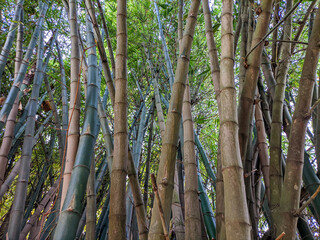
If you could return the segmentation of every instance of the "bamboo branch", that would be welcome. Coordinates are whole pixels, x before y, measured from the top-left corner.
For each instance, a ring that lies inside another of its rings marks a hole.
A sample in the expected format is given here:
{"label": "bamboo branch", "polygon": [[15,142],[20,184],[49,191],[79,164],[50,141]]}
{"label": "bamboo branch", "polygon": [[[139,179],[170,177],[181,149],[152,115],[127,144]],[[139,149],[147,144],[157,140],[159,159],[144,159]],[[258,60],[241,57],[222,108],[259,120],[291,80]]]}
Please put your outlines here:
{"label": "bamboo branch", "polygon": [[305,208],[314,200],[319,193],[320,191],[320,184],[319,186],[312,196],[297,210],[295,211],[293,215],[296,217],[298,217]]}
{"label": "bamboo branch", "polygon": [[248,56],[263,42],[264,42],[267,37],[283,23],[294,11],[299,5],[302,1],[303,0],[299,0],[292,8],[283,18],[283,19],[276,24],[260,41],[253,47],[251,49],[247,54],[245,57],[246,60]]}
{"label": "bamboo branch", "polygon": [[160,214],[160,216],[163,228],[164,234],[166,240],[169,240],[168,234],[168,230],[166,229],[166,225],[164,217],[164,214],[160,198],[156,181],[154,173],[151,174],[152,187],[155,194],[155,196],[157,200],[159,210]]}
{"label": "bamboo branch", "polygon": [[285,232],[283,232],[274,240],[280,240],[285,236]]}

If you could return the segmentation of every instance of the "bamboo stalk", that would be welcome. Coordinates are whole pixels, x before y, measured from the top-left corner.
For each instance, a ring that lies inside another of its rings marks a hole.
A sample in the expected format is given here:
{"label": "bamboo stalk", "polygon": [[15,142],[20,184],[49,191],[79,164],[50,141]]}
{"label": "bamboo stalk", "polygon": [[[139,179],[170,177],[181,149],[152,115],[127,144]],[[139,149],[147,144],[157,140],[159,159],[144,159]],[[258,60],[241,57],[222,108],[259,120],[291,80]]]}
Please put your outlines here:
{"label": "bamboo stalk", "polygon": [[244,240],[251,239],[250,235],[251,229],[247,203],[243,173],[243,165],[241,160],[241,156],[238,131],[239,129],[236,107],[236,92],[234,79],[233,30],[232,26],[233,18],[233,1],[229,0],[224,0],[223,5],[221,19],[221,61],[220,65],[221,69],[220,76],[220,99],[222,108],[220,112],[220,124],[221,156],[222,170],[224,189],[225,222],[226,234],[226,239],[242,239]]}
{"label": "bamboo stalk", "polygon": [[[200,1],[196,0],[193,0],[191,4],[183,38],[180,47],[180,56],[178,62],[174,83],[172,87],[172,92],[165,131],[161,151],[157,181],[160,186],[159,191],[160,196],[163,207],[166,222],[169,224],[174,184],[174,173],[176,158],[176,153],[179,131],[179,127],[181,123],[181,115],[183,95],[189,66],[191,47],[197,18],[199,9]],[[160,239],[163,231],[161,224],[159,212],[158,208],[153,208],[149,236],[150,240]]]}
{"label": "bamboo stalk", "polygon": [[[12,211],[10,218],[9,227],[8,231],[10,239],[18,239],[19,235],[19,231],[16,229],[21,229],[23,217],[26,198],[28,181],[30,173],[30,168],[32,151],[33,141],[35,129],[35,120],[37,101],[39,94],[40,89],[43,78],[43,72],[46,66],[43,67],[43,44],[44,44],[42,32],[41,31],[38,43],[37,65],[35,77],[33,85],[32,94],[30,101],[30,110],[28,116],[22,152],[22,163],[20,172],[17,184],[16,189]],[[45,10],[48,6],[44,3],[43,7]]]}
{"label": "bamboo stalk", "polygon": [[61,211],[67,192],[71,177],[72,168],[73,168],[78,148],[80,133],[79,121],[80,121],[80,80],[80,61],[79,38],[78,34],[77,11],[77,0],[69,0],[69,11],[68,15],[70,26],[71,50],[71,57],[70,62],[71,66],[70,73],[70,94],[69,117],[69,125],[67,135],[67,146],[64,167],[62,188],[61,199],[60,211]]}
{"label": "bamboo stalk", "polygon": [[15,80],[11,88],[4,104],[0,112],[0,129],[2,130],[5,123],[6,123],[8,115],[10,112],[12,108],[12,106],[19,92],[22,81],[23,80],[29,64],[29,61],[33,53],[33,51],[40,33],[40,32],[48,6],[47,4],[43,4],[43,8],[42,6],[41,9],[40,15],[35,28],[27,50],[21,63],[19,73],[15,79]]}
{"label": "bamboo stalk", "polygon": [[108,235],[109,239],[117,239],[122,240],[126,239],[125,223],[126,219],[125,203],[126,187],[126,182],[128,159],[128,144],[127,113],[127,0],[117,0],[117,43],[116,58],[115,89],[114,108],[115,114],[114,137],[115,144],[114,153],[114,160],[112,165],[110,195],[110,204],[113,208],[110,208],[109,219],[110,222]]}
{"label": "bamboo stalk", "polygon": [[151,180],[153,189],[153,191],[157,200],[157,204],[160,214],[161,221],[164,233],[164,236],[166,240],[169,240],[168,232],[166,223],[165,222],[164,213],[161,202],[156,181],[154,174],[152,172],[151,176]]}
{"label": "bamboo stalk", "polygon": [[320,51],[320,47],[319,43],[320,39],[320,9],[319,7],[317,13],[306,54],[301,76],[296,107],[293,116],[293,122],[291,127],[286,165],[286,169],[280,202],[280,224],[278,227],[277,232],[285,232],[286,234],[285,238],[290,239],[294,238],[296,228],[297,218],[292,215],[292,212],[299,207],[302,176],[304,159],[304,147],[307,124],[309,119],[306,115],[311,107],[311,103],[312,93],[316,76]]}
{"label": "bamboo stalk", "polygon": [[[14,41],[14,37],[17,30],[17,26],[19,23],[19,28],[21,28],[23,24],[22,22],[23,22],[20,18],[21,14],[22,16],[24,0],[19,0],[16,5],[15,12],[12,21],[11,20],[9,31],[4,45],[1,52],[0,57],[0,79],[1,79],[5,68],[10,51]],[[0,83],[0,92],[1,90],[1,81]],[[16,49],[19,50],[19,48]]]}
{"label": "bamboo stalk", "polygon": [[91,23],[87,19],[87,38],[89,47],[88,48],[88,77],[87,94],[84,118],[83,124],[83,128],[80,139],[77,153],[70,181],[70,185],[67,192],[66,196],[55,232],[54,239],[74,239],[81,216],[83,206],[82,206],[85,194],[86,187],[90,170],[91,158],[94,151],[94,147],[98,130],[98,119],[97,114],[99,90],[99,86],[97,82],[97,59]]}

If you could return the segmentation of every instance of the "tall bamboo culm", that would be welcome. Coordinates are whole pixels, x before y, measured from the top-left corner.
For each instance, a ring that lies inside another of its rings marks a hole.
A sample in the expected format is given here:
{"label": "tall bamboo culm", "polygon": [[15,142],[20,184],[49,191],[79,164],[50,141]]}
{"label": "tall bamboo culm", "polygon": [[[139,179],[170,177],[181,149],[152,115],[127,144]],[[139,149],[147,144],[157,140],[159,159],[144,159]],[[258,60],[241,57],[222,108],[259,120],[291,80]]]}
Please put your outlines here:
{"label": "tall bamboo culm", "polygon": [[80,54],[78,34],[77,11],[77,0],[70,0],[69,3],[69,13],[68,13],[70,25],[71,51],[71,57],[70,64],[71,62],[70,79],[70,94],[69,117],[69,128],[67,134],[67,146],[65,158],[64,168],[62,189],[61,198],[61,211],[63,205],[70,181],[71,177],[71,174],[77,152],[78,148],[80,133],[79,120],[80,122]]}
{"label": "tall bamboo culm", "polygon": [[74,239],[83,210],[83,203],[85,195],[87,183],[90,171],[90,167],[98,130],[98,110],[97,112],[100,88],[98,82],[97,59],[95,45],[94,41],[92,24],[88,21],[87,22],[88,59],[88,70],[87,95],[86,99],[83,126],[80,138],[78,151],[77,152],[68,190],[62,208],[54,236],[54,239]]}
{"label": "tall bamboo culm", "polygon": [[299,208],[301,188],[302,176],[304,161],[304,153],[305,137],[308,121],[311,115],[310,110],[313,89],[317,76],[316,77],[320,52],[320,5],[319,5],[310,39],[307,49],[300,80],[300,84],[295,111],[293,115],[289,141],[288,152],[286,164],[286,168],[280,202],[280,212],[279,216],[280,220],[277,230],[277,234],[285,232],[284,240],[294,239],[296,235],[297,217],[293,213]]}
{"label": "tall bamboo culm", "polygon": [[246,240],[251,239],[250,233],[251,229],[247,205],[243,174],[243,169],[240,152],[238,136],[238,126],[236,106],[236,92],[234,80],[234,57],[233,16],[233,1],[229,0],[224,0],[223,5],[221,19],[221,43],[220,86],[220,104],[225,107],[220,111],[220,130],[221,150],[222,170],[224,186],[225,223],[226,235],[226,239],[233,239]]}
{"label": "tall bamboo culm", "polygon": [[201,234],[201,225],[200,208],[198,203],[199,199],[198,192],[198,179],[194,137],[193,123],[191,111],[189,80],[187,80],[186,85],[183,102],[182,112],[183,116],[184,143],[183,145],[184,149],[184,157],[185,179],[185,192],[184,196],[185,204],[185,240],[194,240],[198,239]]}
{"label": "tall bamboo culm", "polygon": [[[6,41],[2,49],[0,56],[0,79],[1,79],[6,65],[9,54],[14,41],[15,34],[17,29],[17,26],[19,23],[18,30],[23,26],[23,22],[20,17],[22,15],[23,9],[24,0],[19,0],[16,5],[15,13],[11,23],[10,26]],[[0,92],[1,90],[1,80],[0,82]],[[18,48],[16,50],[18,53]]]}
{"label": "tall bamboo culm", "polygon": [[[172,92],[163,141],[161,151],[158,175],[157,176],[157,183],[159,187],[159,193],[164,212],[165,221],[168,229],[169,224],[174,184],[175,163],[179,132],[179,128],[181,121],[182,104],[185,87],[185,83],[187,78],[191,48],[200,2],[199,0],[193,0],[191,4],[183,38],[179,50],[180,54],[176,71],[175,79],[172,88]],[[150,227],[149,238],[153,240],[160,239],[164,239],[163,228],[161,222],[159,208],[154,207],[152,211],[152,215]],[[154,205],[155,207],[158,204],[156,199]]]}
{"label": "tall bamboo culm", "polygon": [[111,175],[110,198],[110,204],[111,206],[109,216],[109,234],[108,232],[109,239],[126,239],[126,232],[125,228],[126,218],[126,207],[125,203],[126,195],[126,182],[128,158],[128,141],[127,118],[127,19],[127,0],[117,0],[117,35],[116,64],[115,92],[114,110],[115,114],[114,135],[114,155]]}
{"label": "tall bamboo culm", "polygon": [[16,190],[12,209],[9,223],[9,227],[8,231],[9,239],[18,239],[21,230],[25,207],[25,203],[27,195],[27,189],[28,181],[30,173],[30,169],[32,150],[34,137],[35,127],[35,117],[37,110],[37,102],[42,81],[43,77],[43,57],[44,47],[43,34],[41,30],[39,38],[37,57],[36,74],[35,74],[30,104],[27,121],[27,126],[25,132],[23,145],[22,152],[22,163],[20,169],[19,177],[16,186]]}

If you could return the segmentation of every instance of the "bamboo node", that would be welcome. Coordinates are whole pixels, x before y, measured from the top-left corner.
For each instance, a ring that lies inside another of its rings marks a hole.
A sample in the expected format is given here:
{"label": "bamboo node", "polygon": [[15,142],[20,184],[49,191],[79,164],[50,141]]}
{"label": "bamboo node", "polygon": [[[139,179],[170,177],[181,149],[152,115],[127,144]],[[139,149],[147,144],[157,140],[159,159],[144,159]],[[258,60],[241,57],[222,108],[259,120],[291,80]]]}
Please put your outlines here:
{"label": "bamboo node", "polygon": [[259,5],[255,10],[256,14],[259,15],[262,13],[262,9]]}

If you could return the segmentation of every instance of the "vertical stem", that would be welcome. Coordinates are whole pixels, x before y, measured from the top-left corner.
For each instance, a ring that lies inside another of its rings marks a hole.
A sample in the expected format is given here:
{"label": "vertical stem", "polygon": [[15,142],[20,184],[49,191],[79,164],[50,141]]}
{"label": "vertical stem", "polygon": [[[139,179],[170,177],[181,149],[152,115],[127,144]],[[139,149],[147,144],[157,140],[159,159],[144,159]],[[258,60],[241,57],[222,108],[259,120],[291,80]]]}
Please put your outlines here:
{"label": "vertical stem", "polygon": [[[176,151],[178,142],[179,128],[181,121],[181,114],[183,97],[189,66],[191,48],[200,2],[199,0],[193,0],[191,4],[183,38],[180,47],[180,54],[176,71],[175,80],[172,88],[172,92],[165,131],[161,151],[158,175],[157,178],[157,182],[159,186],[159,192],[161,201],[163,205],[165,221],[169,225],[174,183],[174,173],[176,158]],[[163,239],[163,230],[161,225],[160,214],[158,208],[153,208],[150,228],[149,237],[150,240]],[[154,203],[157,204],[157,199]]]}
{"label": "vertical stem", "polygon": [[236,106],[236,92],[234,80],[234,55],[233,46],[234,46],[232,21],[233,9],[233,1],[229,0],[224,0],[223,5],[221,19],[221,62],[220,85],[221,92],[220,94],[221,106],[225,106],[220,112],[220,126],[221,148],[222,170],[224,185],[225,220],[225,222],[227,239],[250,239],[250,233],[251,229],[247,205],[244,181],[243,176],[243,170],[240,152],[238,136],[238,126]]}
{"label": "vertical stem", "polygon": [[198,193],[198,182],[197,165],[195,151],[194,133],[192,116],[191,111],[189,80],[187,80],[186,85],[183,102],[183,107],[182,111],[183,117],[184,141],[184,156],[185,178],[185,192],[184,196],[185,204],[185,239],[196,240],[201,234],[201,226],[200,209],[197,203],[199,198]]}
{"label": "vertical stem", "polygon": [[[288,71],[290,62],[291,50],[291,44],[288,42],[283,42],[282,45],[281,59],[277,68],[275,92],[274,95],[272,109],[272,121],[271,125],[270,146],[270,208],[273,219],[275,226],[278,224],[279,212],[278,212],[280,204],[281,192],[283,175],[282,173],[281,160],[282,148],[281,150],[282,143],[281,139],[282,139],[283,112],[283,108],[285,93],[286,82],[286,78]],[[286,18],[284,25],[283,34],[284,35],[283,39],[289,41],[291,40],[292,22],[292,17],[291,15]],[[292,0],[288,0],[286,12],[290,11],[292,7]]]}
{"label": "vertical stem", "polygon": [[286,232],[284,239],[294,239],[296,230],[297,217],[293,216],[292,212],[299,208],[301,187],[302,175],[304,160],[304,153],[305,137],[307,125],[310,115],[309,111],[311,103],[312,94],[314,83],[316,79],[316,72],[318,67],[318,63],[320,50],[320,7],[318,9],[306,54],[304,63],[301,75],[296,106],[293,116],[293,122],[291,127],[285,173],[284,182],[281,194],[280,205],[280,225],[277,226],[277,233]]}
{"label": "vertical stem", "polygon": [[87,197],[86,218],[86,240],[93,240],[95,239],[96,219],[96,200],[95,179],[95,164],[94,153],[91,161],[90,172],[87,187]]}
{"label": "vertical stem", "polygon": [[114,136],[114,160],[112,166],[110,196],[110,204],[111,206],[109,216],[109,239],[126,239],[125,223],[126,221],[126,208],[125,204],[126,188],[127,165],[128,159],[128,141],[127,118],[127,0],[117,0],[117,40],[116,61],[115,96],[114,107],[115,113]]}
{"label": "vertical stem", "polygon": [[41,31],[38,43],[37,65],[36,70],[30,102],[30,107],[27,120],[27,126],[25,132],[23,147],[22,152],[22,163],[15,194],[14,201],[10,218],[9,227],[8,231],[10,239],[18,239],[22,225],[24,211],[27,192],[27,188],[30,171],[31,159],[33,143],[35,128],[35,118],[37,107],[37,101],[43,77],[43,71],[46,71],[43,68],[43,53],[44,49],[43,44],[44,44],[42,31]]}
{"label": "vertical stem", "polygon": [[70,8],[69,15],[70,29],[71,47],[71,55],[70,86],[70,94],[69,117],[69,124],[67,140],[67,153],[65,158],[63,178],[62,192],[61,197],[61,210],[63,205],[71,178],[71,174],[75,159],[78,148],[80,133],[79,120],[80,122],[80,58],[79,43],[78,34],[77,11],[77,4],[76,0],[69,0],[69,7]]}

